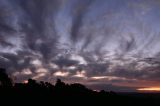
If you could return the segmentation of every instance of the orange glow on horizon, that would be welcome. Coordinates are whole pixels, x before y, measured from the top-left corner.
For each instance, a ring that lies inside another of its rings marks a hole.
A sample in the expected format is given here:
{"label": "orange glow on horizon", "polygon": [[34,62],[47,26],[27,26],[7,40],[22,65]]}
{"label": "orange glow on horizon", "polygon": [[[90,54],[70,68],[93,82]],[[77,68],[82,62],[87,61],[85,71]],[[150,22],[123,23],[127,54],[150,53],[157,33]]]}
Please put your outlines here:
{"label": "orange glow on horizon", "polygon": [[149,91],[160,92],[160,87],[149,87],[147,88],[142,88],[136,89],[139,91]]}

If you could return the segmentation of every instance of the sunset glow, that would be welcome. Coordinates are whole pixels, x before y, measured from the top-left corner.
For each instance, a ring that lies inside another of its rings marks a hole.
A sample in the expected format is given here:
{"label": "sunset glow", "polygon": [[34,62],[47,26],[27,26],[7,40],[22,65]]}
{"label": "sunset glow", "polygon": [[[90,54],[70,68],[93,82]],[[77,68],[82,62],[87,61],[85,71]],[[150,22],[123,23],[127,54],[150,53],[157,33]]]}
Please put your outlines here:
{"label": "sunset glow", "polygon": [[160,87],[151,87],[147,88],[140,88],[136,90],[143,91],[153,91],[160,92]]}
{"label": "sunset glow", "polygon": [[121,92],[126,91],[126,92],[149,91],[160,91],[160,87],[159,83],[160,79],[160,26],[160,0],[0,0],[0,68],[5,68],[10,77],[14,77],[14,82],[22,82],[31,78],[35,80],[54,83],[57,78],[69,83],[79,82],[96,90],[108,90],[109,87],[113,91]]}

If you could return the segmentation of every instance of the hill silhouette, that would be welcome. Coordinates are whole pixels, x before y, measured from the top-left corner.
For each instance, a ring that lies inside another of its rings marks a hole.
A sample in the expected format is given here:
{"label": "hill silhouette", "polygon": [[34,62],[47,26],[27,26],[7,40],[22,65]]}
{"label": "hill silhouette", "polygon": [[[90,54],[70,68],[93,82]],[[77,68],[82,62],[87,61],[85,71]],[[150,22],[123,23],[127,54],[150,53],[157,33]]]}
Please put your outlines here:
{"label": "hill silhouette", "polygon": [[91,105],[95,104],[102,105],[117,105],[115,104],[122,105],[146,105],[144,106],[151,105],[159,105],[160,103],[160,94],[156,93],[145,94],[141,93],[121,93],[109,92],[102,90],[100,92],[94,91],[85,87],[84,85],[77,83],[71,84],[67,84],[62,81],[59,78],[54,86],[50,83],[42,81],[38,82],[37,81],[32,79],[28,79],[28,83],[13,83],[13,82],[6,73],[6,69],[0,68],[0,99],[1,97],[0,102],[1,105],[4,101],[5,104],[11,103],[26,104],[30,105],[37,104],[42,104],[46,106],[48,105],[52,105],[52,106],[56,104],[61,105],[84,105],[88,104]]}

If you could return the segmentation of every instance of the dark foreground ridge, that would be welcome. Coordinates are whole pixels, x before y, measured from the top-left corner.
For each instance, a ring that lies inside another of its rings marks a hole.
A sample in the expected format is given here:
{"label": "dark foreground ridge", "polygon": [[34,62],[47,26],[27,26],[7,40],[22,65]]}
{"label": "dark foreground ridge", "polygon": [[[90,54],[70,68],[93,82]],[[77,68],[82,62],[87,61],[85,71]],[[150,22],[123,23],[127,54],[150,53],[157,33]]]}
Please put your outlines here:
{"label": "dark foreground ridge", "polygon": [[16,104],[27,105],[25,104],[31,105],[36,104],[36,105],[40,104],[45,106],[52,105],[52,106],[57,105],[84,105],[88,104],[89,105],[117,105],[115,104],[122,105],[141,105],[153,106],[160,105],[160,94],[156,93],[155,94],[151,93],[150,94],[136,93],[132,93],[128,94],[122,93],[123,94],[118,93],[102,91],[98,92],[91,90],[85,87],[84,85],[76,83],[72,84],[66,84],[59,79],[57,81],[55,85],[49,84],[51,83],[40,81],[42,82],[37,82],[36,80],[30,79],[29,78],[28,83],[13,83],[12,81],[5,72],[5,69],[0,68],[0,73],[0,102],[2,105],[2,102],[6,104],[10,103],[12,104]]}

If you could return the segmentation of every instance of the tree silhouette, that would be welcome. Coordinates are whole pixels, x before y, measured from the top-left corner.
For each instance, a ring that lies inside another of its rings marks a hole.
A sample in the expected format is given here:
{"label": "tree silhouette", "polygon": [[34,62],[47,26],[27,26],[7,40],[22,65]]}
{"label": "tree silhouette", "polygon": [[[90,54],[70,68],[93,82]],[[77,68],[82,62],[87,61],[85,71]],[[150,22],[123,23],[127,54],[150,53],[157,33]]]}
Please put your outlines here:
{"label": "tree silhouette", "polygon": [[6,73],[6,70],[4,68],[0,68],[0,86],[5,87],[11,87],[12,85],[12,80],[10,79]]}
{"label": "tree silhouette", "polygon": [[56,87],[61,87],[65,86],[65,83],[63,82],[59,79],[57,79],[55,86]]}
{"label": "tree silhouette", "polygon": [[[80,105],[85,105],[82,103],[88,102],[92,103],[94,106],[96,102],[99,105],[109,105],[107,104],[116,105],[117,103],[120,105],[128,105],[132,104],[137,105],[151,105],[156,106],[160,105],[160,94],[155,94],[147,96],[146,94],[141,94],[137,93],[133,94],[118,94],[114,92],[109,92],[102,90],[99,92],[89,89],[83,85],[78,83],[69,84],[65,84],[64,82],[59,79],[57,79],[55,86],[48,82],[38,81],[32,79],[28,79],[28,83],[18,83],[12,84],[12,80],[10,79],[6,73],[6,69],[0,68],[0,98],[6,98],[4,99],[7,100],[11,100],[15,98],[18,102],[22,100],[23,103],[26,103],[26,101],[32,103],[45,103],[43,104],[51,103],[51,105],[58,103],[59,105],[65,103],[66,106],[67,104],[66,103],[71,103],[76,102]],[[0,103],[2,103],[2,99],[1,99]],[[68,102],[63,102],[66,101]]]}

